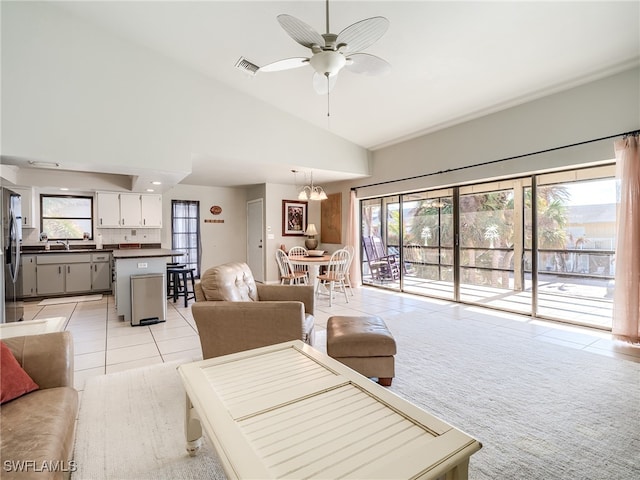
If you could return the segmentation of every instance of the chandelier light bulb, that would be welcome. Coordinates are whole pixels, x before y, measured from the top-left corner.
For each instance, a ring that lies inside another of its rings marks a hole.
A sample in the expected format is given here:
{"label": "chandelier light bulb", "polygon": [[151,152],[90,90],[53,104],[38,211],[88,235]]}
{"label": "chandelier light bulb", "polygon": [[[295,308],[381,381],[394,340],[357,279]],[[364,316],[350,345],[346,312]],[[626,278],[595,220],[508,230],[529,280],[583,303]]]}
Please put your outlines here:
{"label": "chandelier light bulb", "polygon": [[[307,200],[318,201],[326,200],[328,198],[322,187],[313,185],[313,172],[311,172],[311,181],[310,185],[306,185],[302,187],[298,195],[298,200],[305,201]],[[298,172],[294,170],[294,175]]]}

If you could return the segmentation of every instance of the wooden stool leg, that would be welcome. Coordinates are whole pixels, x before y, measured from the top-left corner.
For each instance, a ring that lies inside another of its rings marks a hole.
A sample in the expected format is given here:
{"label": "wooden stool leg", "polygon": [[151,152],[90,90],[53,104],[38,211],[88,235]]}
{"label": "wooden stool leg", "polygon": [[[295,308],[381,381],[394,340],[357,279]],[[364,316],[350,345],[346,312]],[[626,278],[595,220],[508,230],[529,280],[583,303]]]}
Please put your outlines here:
{"label": "wooden stool leg", "polygon": [[181,289],[180,282],[180,276],[179,272],[174,272],[173,275],[174,275],[173,282],[174,287],[173,294],[174,292],[173,298],[173,302],[176,303],[179,295],[180,287]]}
{"label": "wooden stool leg", "polygon": [[195,301],[195,281],[193,273],[193,270],[190,270],[189,273],[191,281],[192,289],[191,294],[192,294],[190,298],[194,299]]}
{"label": "wooden stool leg", "polygon": [[184,307],[186,308],[188,305],[188,292],[187,275],[188,271],[184,271],[186,272],[183,272],[183,281],[184,289],[183,291],[184,295]]}

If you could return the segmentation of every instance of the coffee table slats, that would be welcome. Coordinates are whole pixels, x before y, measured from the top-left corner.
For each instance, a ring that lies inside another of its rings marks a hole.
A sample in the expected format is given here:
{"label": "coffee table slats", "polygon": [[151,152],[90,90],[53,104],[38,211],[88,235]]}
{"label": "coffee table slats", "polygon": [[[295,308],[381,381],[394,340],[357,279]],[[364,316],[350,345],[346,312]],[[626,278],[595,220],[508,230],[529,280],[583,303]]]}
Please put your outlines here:
{"label": "coffee table slats", "polygon": [[229,477],[258,476],[262,478],[436,478],[455,468],[457,478],[465,478],[469,456],[482,447],[476,440],[371,382],[330,358],[296,341],[200,362],[181,367],[185,386],[222,459]]}

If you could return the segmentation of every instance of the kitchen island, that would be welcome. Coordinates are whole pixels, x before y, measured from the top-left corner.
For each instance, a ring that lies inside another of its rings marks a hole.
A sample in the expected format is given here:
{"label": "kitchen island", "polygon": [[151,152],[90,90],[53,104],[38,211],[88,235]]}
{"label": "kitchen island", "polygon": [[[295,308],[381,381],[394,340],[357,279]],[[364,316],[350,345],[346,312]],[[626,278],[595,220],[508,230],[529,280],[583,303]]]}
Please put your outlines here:
{"label": "kitchen island", "polygon": [[183,255],[181,251],[159,248],[125,248],[113,250],[114,270],[114,283],[113,288],[118,317],[123,317],[124,321],[131,322],[132,316],[131,291],[131,275],[163,274],[163,301],[166,290],[166,271],[167,263],[172,261],[172,257],[178,257]]}

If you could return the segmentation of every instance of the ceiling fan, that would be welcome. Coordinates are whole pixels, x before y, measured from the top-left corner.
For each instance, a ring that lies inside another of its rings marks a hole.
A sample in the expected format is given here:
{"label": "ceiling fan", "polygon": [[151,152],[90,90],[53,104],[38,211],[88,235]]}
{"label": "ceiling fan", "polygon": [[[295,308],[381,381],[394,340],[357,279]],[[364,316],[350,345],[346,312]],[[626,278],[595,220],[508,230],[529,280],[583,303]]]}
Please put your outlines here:
{"label": "ceiling fan", "polygon": [[278,15],[277,20],[288,35],[301,45],[310,49],[311,57],[297,57],[280,60],[259,68],[258,72],[273,72],[297,68],[309,65],[315,70],[313,77],[313,84],[315,91],[319,94],[328,94],[336,84],[337,75],[343,67],[351,72],[368,75],[379,75],[390,71],[390,64],[380,57],[361,52],[382,37],[388,28],[390,22],[385,18],[380,16],[364,19],[349,26],[337,34],[330,33],[329,22],[329,0],[326,0],[326,33],[320,34],[313,28],[302,21],[290,15],[284,14]]}

